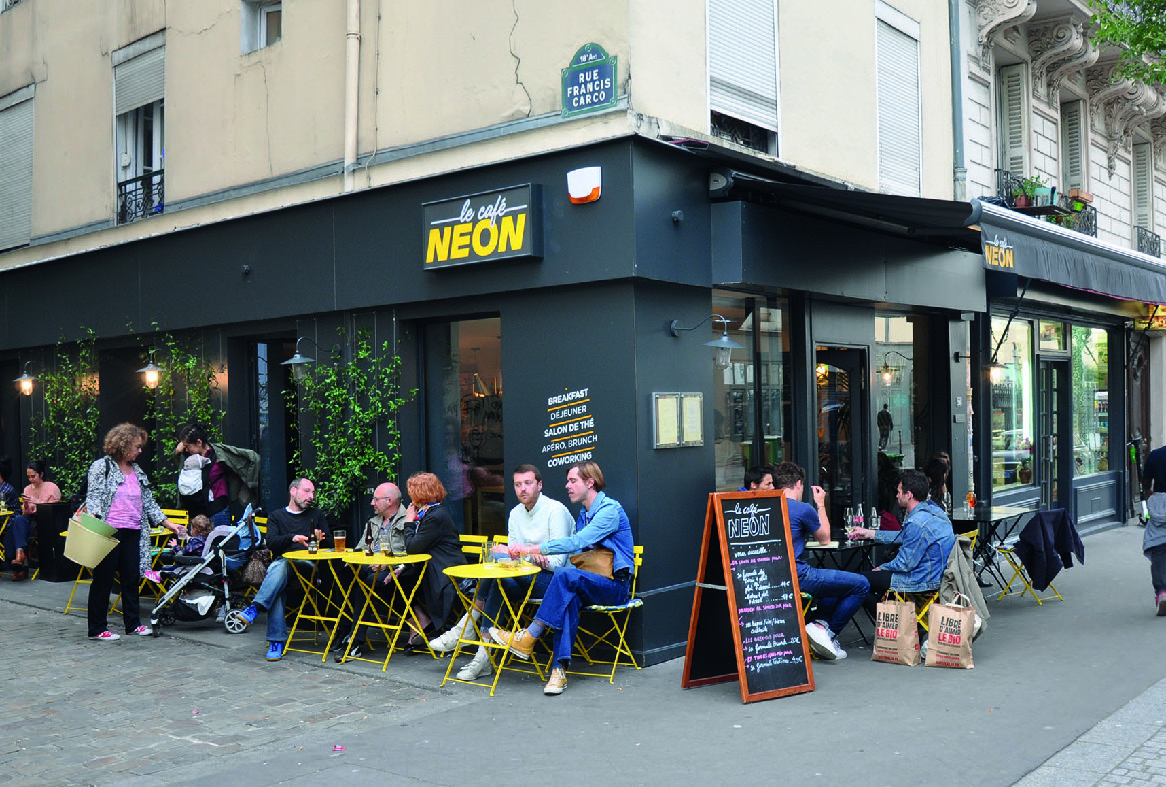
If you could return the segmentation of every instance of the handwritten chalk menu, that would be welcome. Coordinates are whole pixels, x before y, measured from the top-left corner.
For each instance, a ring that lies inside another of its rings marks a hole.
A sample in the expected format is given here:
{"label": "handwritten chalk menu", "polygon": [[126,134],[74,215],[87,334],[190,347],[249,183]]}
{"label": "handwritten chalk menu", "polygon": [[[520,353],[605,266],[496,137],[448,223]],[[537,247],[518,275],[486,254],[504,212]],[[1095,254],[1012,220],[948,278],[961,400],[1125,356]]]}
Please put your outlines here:
{"label": "handwritten chalk menu", "polygon": [[590,401],[589,388],[571,389],[547,397],[547,425],[544,430],[544,441],[542,452],[548,469],[593,460],[598,438],[594,416],[590,411]]}
{"label": "handwritten chalk menu", "polygon": [[784,493],[780,491],[713,493],[709,497],[682,683],[685,688],[739,679],[744,703],[814,690],[814,685]]}

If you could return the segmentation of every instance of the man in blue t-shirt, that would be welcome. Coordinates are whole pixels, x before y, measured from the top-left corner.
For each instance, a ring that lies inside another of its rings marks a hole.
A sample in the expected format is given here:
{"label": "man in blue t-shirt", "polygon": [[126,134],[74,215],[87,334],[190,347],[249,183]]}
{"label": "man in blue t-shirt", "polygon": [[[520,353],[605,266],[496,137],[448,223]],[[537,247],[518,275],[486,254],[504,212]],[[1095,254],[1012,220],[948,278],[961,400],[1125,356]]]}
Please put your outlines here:
{"label": "man in blue t-shirt", "polygon": [[861,606],[870,588],[868,580],[858,573],[811,567],[801,558],[807,538],[813,537],[821,545],[830,543],[830,525],[825,508],[825,490],[819,486],[811,486],[814,506],[801,502],[804,490],[805,470],[791,462],[784,462],[773,468],[774,488],[786,491],[790,526],[800,590],[813,596],[818,601],[817,614],[820,619],[806,623],[806,632],[815,653],[826,660],[845,659],[847,655],[838,642],[837,635]]}

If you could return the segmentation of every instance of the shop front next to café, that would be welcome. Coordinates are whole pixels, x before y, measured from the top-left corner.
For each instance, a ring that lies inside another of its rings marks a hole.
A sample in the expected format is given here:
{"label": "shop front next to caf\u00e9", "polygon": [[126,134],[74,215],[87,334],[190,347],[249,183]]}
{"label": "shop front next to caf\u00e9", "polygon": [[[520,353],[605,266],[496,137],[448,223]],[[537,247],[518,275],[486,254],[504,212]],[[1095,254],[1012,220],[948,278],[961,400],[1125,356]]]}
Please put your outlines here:
{"label": "shop front next to caf\u00e9", "polygon": [[[263,457],[262,500],[269,509],[285,504],[294,444],[304,444],[288,361],[297,351],[328,364],[332,350],[351,352],[337,328],[395,346],[403,364],[402,388],[417,391],[400,415],[401,479],[421,469],[442,477],[454,519],[466,533],[503,533],[514,498],[509,473],[520,462],[539,466],[546,493],[566,503],[564,481],[571,462],[594,459],[607,476],[607,492],[625,506],[645,555],[638,585],[646,605],[633,616],[628,642],[650,664],[683,654],[708,492],[738,488],[748,465],[793,460],[827,490],[834,523],[846,506],[889,507],[886,479],[942,450],[953,458],[953,495],[959,501],[972,485],[985,498],[1035,505],[1051,477],[1050,498],[1091,522],[1119,521],[1130,503],[1125,455],[1128,309],[1120,291],[1099,296],[1022,265],[1022,243],[1009,236],[1016,268],[1003,272],[988,265],[974,204],[866,194],[835,188],[776,164],[764,169],[712,148],[698,151],[631,137],[291,207],[0,272],[4,292],[40,292],[53,281],[53,320],[35,298],[0,301],[0,376],[55,365],[58,339],[66,351],[90,328],[97,336],[102,431],[123,420],[144,421],[146,395],[138,370],[155,344],[154,327],[194,343],[216,365],[223,442],[253,448]],[[0,451],[27,461],[28,431],[45,404],[39,386],[27,398],[9,385],[0,391]],[[1046,415],[1055,439],[1054,475],[1043,470]],[[177,473],[169,462],[147,456],[151,474]],[[992,356],[1006,368],[999,383],[988,382]],[[370,513],[365,500],[345,523],[360,522]],[[1030,443],[1032,476],[1021,470]]]}

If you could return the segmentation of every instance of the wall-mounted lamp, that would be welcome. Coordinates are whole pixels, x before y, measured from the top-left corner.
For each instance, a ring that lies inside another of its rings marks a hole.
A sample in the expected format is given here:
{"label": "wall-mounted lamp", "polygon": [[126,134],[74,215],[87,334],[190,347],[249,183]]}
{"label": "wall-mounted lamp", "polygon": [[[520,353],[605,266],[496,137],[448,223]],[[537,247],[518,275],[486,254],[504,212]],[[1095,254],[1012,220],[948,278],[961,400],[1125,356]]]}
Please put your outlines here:
{"label": "wall-mounted lamp", "polygon": [[301,354],[299,348],[301,342],[306,340],[310,342],[320,350],[324,349],[308,336],[303,336],[296,339],[295,350],[293,356],[280,365],[291,366],[293,377],[297,383],[302,383],[307,374],[307,364],[315,363],[315,359]]}
{"label": "wall-mounted lamp", "polygon": [[1005,369],[1003,365],[994,360],[988,367],[988,371],[989,379],[992,384],[998,384],[1002,381]]}
{"label": "wall-mounted lamp", "polygon": [[34,361],[26,361],[22,370],[22,375],[13,381],[18,384],[21,395],[31,396],[34,384],[37,378],[28,374],[28,367]]}
{"label": "wall-mounted lamp", "polygon": [[899,356],[909,363],[912,360],[899,351],[889,350],[884,355],[884,362],[879,371],[883,384],[889,386],[893,382],[895,373],[898,372],[900,367],[891,367],[888,362],[889,355],[894,354]]}
{"label": "wall-mounted lamp", "polygon": [[730,321],[721,315],[717,314],[712,314],[702,320],[692,327],[686,328],[681,326],[679,320],[673,320],[669,325],[669,331],[673,337],[679,337],[681,331],[690,331],[694,330],[710,320],[714,320],[722,324],[722,336],[717,339],[705,342],[705,346],[716,348],[715,361],[717,368],[723,369],[728,367],[731,362],[731,354],[733,349],[744,349],[743,345],[737,343],[729,338],[727,334],[727,327]]}
{"label": "wall-mounted lamp", "polygon": [[154,358],[157,348],[153,348],[148,351],[148,364],[136,371],[143,375],[146,387],[150,389],[156,389],[159,383],[161,375],[166,369],[156,364]]}

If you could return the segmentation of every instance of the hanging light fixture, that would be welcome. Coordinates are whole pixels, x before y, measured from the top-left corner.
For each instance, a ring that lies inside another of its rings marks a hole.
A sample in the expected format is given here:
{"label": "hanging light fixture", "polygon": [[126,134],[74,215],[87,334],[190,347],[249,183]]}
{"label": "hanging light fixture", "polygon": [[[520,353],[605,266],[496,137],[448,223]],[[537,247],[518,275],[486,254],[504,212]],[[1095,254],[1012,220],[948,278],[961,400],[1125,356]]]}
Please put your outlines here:
{"label": "hanging light fixture", "polygon": [[28,374],[28,367],[34,361],[26,361],[23,367],[22,373],[20,377],[13,381],[18,384],[20,393],[25,396],[31,396],[35,382],[37,378]]}
{"label": "hanging light fixture", "polygon": [[315,341],[305,336],[296,339],[294,354],[291,358],[281,363],[281,365],[291,366],[294,380],[298,383],[302,383],[307,374],[307,365],[315,363],[315,359],[301,354],[299,347],[301,342],[305,340],[309,341],[321,349]]}
{"label": "hanging light fixture", "polygon": [[160,381],[160,376],[166,370],[155,363],[154,358],[157,348],[153,348],[148,351],[148,364],[136,371],[144,376],[144,383],[148,389],[156,389]]}
{"label": "hanging light fixture", "polygon": [[734,341],[728,337],[727,328],[730,321],[722,315],[712,314],[702,320],[692,327],[686,328],[681,326],[679,320],[673,320],[669,325],[669,331],[673,337],[679,337],[679,331],[693,331],[711,319],[722,324],[722,335],[717,339],[705,342],[705,346],[716,348],[714,361],[718,369],[726,369],[730,364],[733,349],[744,349],[744,346]]}

